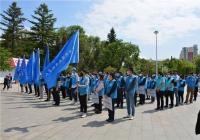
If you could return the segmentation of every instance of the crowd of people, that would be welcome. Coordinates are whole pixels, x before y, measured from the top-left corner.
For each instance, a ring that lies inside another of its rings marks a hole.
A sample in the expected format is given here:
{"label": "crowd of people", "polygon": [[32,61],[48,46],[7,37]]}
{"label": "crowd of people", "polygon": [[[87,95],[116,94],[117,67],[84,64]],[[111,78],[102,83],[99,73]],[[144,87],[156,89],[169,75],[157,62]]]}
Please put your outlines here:
{"label": "crowd of people", "polygon": [[[71,73],[67,73],[66,75],[61,74],[58,79],[55,87],[48,89],[44,81],[41,77],[40,86],[34,85],[35,96],[40,97],[38,98],[43,99],[43,95],[46,91],[47,97],[46,101],[50,101],[51,95],[53,96],[54,105],[59,107],[60,103],[60,92],[63,99],[70,99],[75,105],[79,100],[80,104],[80,114],[82,118],[87,117],[87,112],[88,100],[90,100],[90,94],[98,95],[98,103],[93,103],[95,114],[102,114],[102,100],[106,98],[112,98],[112,109],[108,109],[108,118],[106,121],[110,122],[114,121],[115,117],[115,108],[124,108],[124,98],[126,101],[127,116],[123,117],[131,120],[134,119],[135,113],[135,107],[139,105],[144,105],[148,99],[150,103],[157,102],[156,110],[161,110],[176,107],[180,105],[191,103],[197,100],[198,90],[200,86],[200,78],[196,75],[192,73],[186,76],[179,75],[176,73],[168,73],[166,74],[160,73],[156,76],[157,75],[146,75],[142,74],[138,75],[135,75],[132,68],[128,69],[126,74],[124,75],[121,73],[108,73],[96,72],[90,73],[86,71],[77,72],[76,68],[73,68]],[[32,87],[31,83],[26,85],[21,85],[21,90],[23,93],[23,87],[25,87],[25,92],[32,93]],[[183,98],[186,97],[186,99]]]}

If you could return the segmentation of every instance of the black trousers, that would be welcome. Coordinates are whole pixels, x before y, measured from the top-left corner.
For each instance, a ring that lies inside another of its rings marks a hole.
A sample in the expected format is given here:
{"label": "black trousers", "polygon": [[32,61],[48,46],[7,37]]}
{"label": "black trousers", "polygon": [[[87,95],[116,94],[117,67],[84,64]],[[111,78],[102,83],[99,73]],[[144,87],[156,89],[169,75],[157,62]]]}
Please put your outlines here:
{"label": "black trousers", "polygon": [[66,95],[70,98],[68,99],[72,100],[71,89],[72,88],[68,88],[68,90],[66,87]]}
{"label": "black trousers", "polygon": [[198,87],[195,87],[194,94],[194,101],[196,101],[198,93]]}
{"label": "black trousers", "polygon": [[26,83],[25,88],[25,92],[28,93],[28,87]]}
{"label": "black trousers", "polygon": [[66,97],[66,91],[64,86],[61,86],[61,88],[62,98],[65,99]]}
{"label": "black trousers", "polygon": [[166,107],[168,107],[169,103],[169,97],[170,99],[170,104],[171,102],[170,106],[173,107],[174,105],[174,92],[172,91],[166,91],[165,93],[166,103]]}
{"label": "black trousers", "polygon": [[55,105],[59,105],[60,103],[60,96],[59,91],[53,89],[52,93],[53,99],[55,103]]}
{"label": "black trousers", "polygon": [[21,90],[21,92],[24,92],[23,86],[24,85],[20,84]]}
{"label": "black trousers", "polygon": [[40,87],[38,86],[36,86],[37,94],[38,98],[40,95]]}
{"label": "black trousers", "polygon": [[183,103],[184,101],[184,91],[178,91],[179,101],[179,103]]}
{"label": "black trousers", "polygon": [[163,91],[159,91],[155,93],[157,93],[157,106],[158,110],[159,108],[163,109],[164,103],[164,101],[163,96],[165,92]]}
{"label": "black trousers", "polygon": [[102,111],[102,96],[99,96],[99,104],[95,104],[95,109],[96,111],[101,113]]}
{"label": "black trousers", "polygon": [[118,88],[117,91],[117,107],[121,106],[119,107],[123,108],[123,97],[124,89],[122,88]]}
{"label": "black trousers", "polygon": [[75,102],[77,102],[77,95],[78,93],[76,91],[77,88],[71,88],[71,95]]}
{"label": "black trousers", "polygon": [[110,120],[114,120],[115,112],[114,103],[115,105],[115,99],[112,99],[112,106],[113,110],[108,109],[108,116]]}
{"label": "black trousers", "polygon": [[35,83],[34,86],[35,95],[37,95],[37,87]]}
{"label": "black trousers", "polygon": [[87,94],[83,94],[85,95],[79,95],[80,107],[80,112],[88,113],[87,112]]}
{"label": "black trousers", "polygon": [[50,90],[47,90],[47,99],[45,100],[50,101],[51,97],[51,93]]}
{"label": "black trousers", "polygon": [[9,85],[6,83],[4,83],[3,91],[7,86],[7,91],[9,89]]}
{"label": "black trousers", "polygon": [[32,84],[28,84],[29,92],[30,93],[32,93]]}
{"label": "black trousers", "polygon": [[137,93],[136,91],[134,97],[135,103],[134,101],[136,107],[137,103]]}
{"label": "black trousers", "polygon": [[139,103],[143,105],[145,102],[145,94],[139,94],[140,99]]}

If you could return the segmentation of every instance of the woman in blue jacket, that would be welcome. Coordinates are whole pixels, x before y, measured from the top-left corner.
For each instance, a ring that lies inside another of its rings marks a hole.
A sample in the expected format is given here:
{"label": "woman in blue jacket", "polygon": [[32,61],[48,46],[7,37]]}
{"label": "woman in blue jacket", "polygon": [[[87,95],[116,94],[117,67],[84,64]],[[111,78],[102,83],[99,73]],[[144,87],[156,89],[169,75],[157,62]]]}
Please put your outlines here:
{"label": "woman in blue jacket", "polygon": [[105,84],[105,98],[110,97],[112,98],[112,110],[108,109],[108,114],[109,118],[105,121],[109,122],[113,122],[114,121],[115,109],[114,107],[115,101],[117,97],[117,83],[115,79],[114,78],[114,74],[112,73],[111,72],[108,76],[108,80]]}
{"label": "woman in blue jacket", "polygon": [[84,118],[88,115],[86,115],[87,111],[87,96],[89,88],[89,78],[86,77],[84,73],[85,72],[81,72],[79,76],[80,76],[78,87],[78,92],[80,104],[80,107],[81,117]]}
{"label": "woman in blue jacket", "polygon": [[95,113],[97,114],[101,114],[102,110],[102,98],[104,94],[104,76],[105,75],[101,74],[99,75],[99,79],[95,88],[95,92],[94,90],[95,94],[98,94],[99,99],[99,103],[97,104],[95,104]]}

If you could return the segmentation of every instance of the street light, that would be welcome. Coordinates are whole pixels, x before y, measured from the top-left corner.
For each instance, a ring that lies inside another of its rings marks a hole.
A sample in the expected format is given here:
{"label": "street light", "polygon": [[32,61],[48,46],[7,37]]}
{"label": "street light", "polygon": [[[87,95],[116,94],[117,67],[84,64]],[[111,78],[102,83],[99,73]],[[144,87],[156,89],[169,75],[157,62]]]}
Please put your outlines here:
{"label": "street light", "polygon": [[156,30],[157,31],[154,31],[155,36],[156,34],[156,77],[158,74],[158,66],[157,53],[157,34],[160,33]]}

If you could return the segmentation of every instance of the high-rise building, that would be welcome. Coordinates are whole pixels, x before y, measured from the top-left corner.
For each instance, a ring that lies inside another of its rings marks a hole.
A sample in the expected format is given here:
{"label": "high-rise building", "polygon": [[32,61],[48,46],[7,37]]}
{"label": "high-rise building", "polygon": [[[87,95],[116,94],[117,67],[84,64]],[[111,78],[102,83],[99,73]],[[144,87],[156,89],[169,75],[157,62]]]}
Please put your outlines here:
{"label": "high-rise building", "polygon": [[194,57],[198,55],[198,45],[194,44],[196,45],[194,45],[191,47],[183,47],[180,54],[180,59],[188,60],[189,61],[193,61]]}

